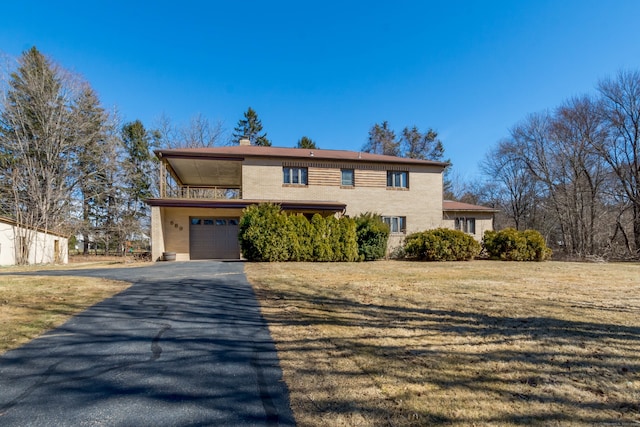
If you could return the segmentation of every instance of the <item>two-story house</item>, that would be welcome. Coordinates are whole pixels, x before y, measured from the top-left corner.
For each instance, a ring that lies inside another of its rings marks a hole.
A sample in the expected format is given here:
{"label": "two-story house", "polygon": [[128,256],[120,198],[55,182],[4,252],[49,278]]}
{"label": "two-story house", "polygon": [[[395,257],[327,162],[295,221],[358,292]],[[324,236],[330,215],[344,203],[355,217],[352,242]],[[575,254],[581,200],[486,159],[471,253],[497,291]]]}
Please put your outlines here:
{"label": "two-story house", "polygon": [[[202,259],[236,259],[241,257],[238,241],[238,222],[244,208],[250,205],[265,202],[278,203],[284,210],[311,215],[318,213],[322,215],[353,216],[366,212],[379,213],[391,228],[389,248],[396,247],[408,233],[445,226],[450,216],[443,208],[443,173],[446,163],[340,150],[305,149],[252,146],[245,141],[237,146],[191,149],[169,149],[155,151],[161,162],[160,175],[160,198],[147,200],[151,208],[152,242],[152,256],[154,260],[161,259],[163,252],[175,252],[177,260]],[[480,207],[456,205],[460,210],[450,212],[457,218],[452,225],[474,234],[490,227],[493,211]],[[479,217],[470,229],[467,225],[479,211]]]}

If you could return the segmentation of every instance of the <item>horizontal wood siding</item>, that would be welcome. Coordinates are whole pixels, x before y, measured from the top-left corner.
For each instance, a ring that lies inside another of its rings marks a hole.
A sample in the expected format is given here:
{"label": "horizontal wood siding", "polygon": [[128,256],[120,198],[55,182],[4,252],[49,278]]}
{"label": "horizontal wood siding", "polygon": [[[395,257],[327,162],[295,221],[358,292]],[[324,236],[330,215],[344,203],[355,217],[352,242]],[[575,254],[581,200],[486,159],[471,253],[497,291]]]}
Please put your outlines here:
{"label": "horizontal wood siding", "polygon": [[308,181],[309,185],[336,186],[340,186],[341,182],[341,173],[340,169],[331,169],[310,167],[308,170]]}
{"label": "horizontal wood siding", "polygon": [[369,187],[386,188],[386,171],[382,170],[366,170],[356,169],[355,172],[355,187]]}

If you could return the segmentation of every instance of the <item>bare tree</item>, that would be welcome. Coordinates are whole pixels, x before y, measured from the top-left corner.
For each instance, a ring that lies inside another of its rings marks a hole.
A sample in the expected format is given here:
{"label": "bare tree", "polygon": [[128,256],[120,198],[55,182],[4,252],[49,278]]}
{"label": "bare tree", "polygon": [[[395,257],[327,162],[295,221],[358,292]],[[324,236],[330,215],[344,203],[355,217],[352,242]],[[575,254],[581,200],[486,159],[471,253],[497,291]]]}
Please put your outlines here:
{"label": "bare tree", "polygon": [[221,145],[225,135],[225,131],[221,122],[212,123],[200,113],[191,118],[188,124],[184,126],[174,126],[166,115],[162,115],[156,128],[152,133],[154,137],[157,141],[156,144],[164,148],[203,148]]}
{"label": "bare tree", "polygon": [[607,240],[607,227],[600,223],[604,217],[603,200],[604,183],[607,175],[606,165],[593,147],[601,144],[606,138],[607,132],[602,120],[598,104],[588,96],[570,100],[556,110],[551,128],[552,135],[558,149],[555,154],[559,160],[555,163],[560,169],[560,174],[567,179],[556,187],[564,204],[564,209],[567,213],[565,220],[569,229],[574,253],[585,256],[600,253],[603,245]]}
{"label": "bare tree", "polygon": [[630,207],[634,243],[633,248],[636,255],[640,255],[640,71],[622,71],[614,78],[610,78],[600,81],[598,87],[602,100],[602,111],[603,117],[610,131],[608,137],[594,146],[609,165],[617,178],[621,191]]}
{"label": "bare tree", "polygon": [[35,47],[25,52],[19,59],[16,70],[7,73],[1,103],[0,153],[2,187],[10,190],[11,214],[22,226],[17,241],[17,263],[24,264],[28,262],[28,256],[34,243],[34,231],[38,228],[46,230],[61,230],[66,224],[70,209],[71,190],[74,184],[72,168],[77,146],[71,130],[77,124],[71,107],[77,100],[79,86],[77,80],[44,56]]}
{"label": "bare tree", "polygon": [[512,222],[512,226],[519,230],[534,228],[535,212],[539,202],[537,186],[538,184],[529,171],[517,148],[516,144],[511,140],[502,140],[497,147],[489,151],[482,162],[480,167],[484,174],[490,178],[490,182],[494,184],[493,193],[495,207],[501,210]]}

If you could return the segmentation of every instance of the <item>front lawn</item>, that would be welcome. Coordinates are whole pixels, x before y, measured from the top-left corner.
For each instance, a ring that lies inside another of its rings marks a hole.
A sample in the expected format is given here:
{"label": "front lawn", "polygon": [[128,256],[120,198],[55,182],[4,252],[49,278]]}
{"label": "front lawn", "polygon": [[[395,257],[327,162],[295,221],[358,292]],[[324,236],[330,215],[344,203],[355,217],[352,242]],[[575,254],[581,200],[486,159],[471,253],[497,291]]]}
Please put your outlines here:
{"label": "front lawn", "polygon": [[640,264],[522,263],[482,261],[453,263],[385,262],[364,263],[248,263],[245,270],[258,295],[277,346],[296,418],[300,426],[411,425],[634,425],[640,423]]}

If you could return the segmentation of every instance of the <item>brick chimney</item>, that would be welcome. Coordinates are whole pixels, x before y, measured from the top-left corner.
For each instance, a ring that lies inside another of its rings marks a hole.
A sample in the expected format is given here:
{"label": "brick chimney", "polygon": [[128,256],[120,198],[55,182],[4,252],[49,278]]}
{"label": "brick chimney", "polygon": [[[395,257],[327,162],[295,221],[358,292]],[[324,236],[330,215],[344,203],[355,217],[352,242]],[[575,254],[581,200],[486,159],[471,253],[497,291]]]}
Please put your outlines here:
{"label": "brick chimney", "polygon": [[251,144],[251,142],[249,138],[247,137],[242,137],[239,141],[239,145],[242,146],[250,146]]}

